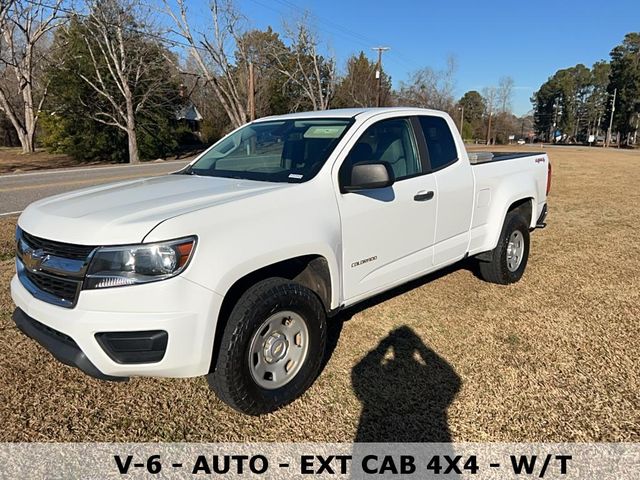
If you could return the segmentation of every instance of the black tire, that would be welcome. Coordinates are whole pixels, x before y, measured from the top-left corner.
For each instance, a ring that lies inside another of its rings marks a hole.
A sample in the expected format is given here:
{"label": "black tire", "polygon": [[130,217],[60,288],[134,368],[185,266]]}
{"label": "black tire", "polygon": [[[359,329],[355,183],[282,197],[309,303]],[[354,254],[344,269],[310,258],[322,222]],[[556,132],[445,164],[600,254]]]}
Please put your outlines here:
{"label": "black tire", "polygon": [[[478,264],[480,276],[486,281],[493,283],[505,285],[519,281],[523,275],[528,261],[530,243],[529,226],[523,216],[517,212],[509,212],[506,217],[498,243],[496,247],[491,253],[491,260],[479,260]],[[519,266],[513,271],[510,270],[507,263],[507,255],[509,242],[512,234],[517,231],[521,233],[524,245],[524,249]]]}
{"label": "black tire", "polygon": [[[294,401],[310,387],[319,373],[324,355],[327,337],[326,314],[322,304],[314,292],[299,284],[280,278],[271,278],[257,283],[246,291],[237,302],[230,315],[224,331],[220,349],[214,371],[207,376],[208,383],[221,400],[236,410],[249,415],[258,415],[271,412]],[[257,384],[252,375],[249,363],[249,353],[252,339],[257,330],[265,320],[278,311],[291,311],[297,313],[305,322],[308,334],[308,346],[307,354],[298,371],[287,384],[275,389],[266,389]]]}

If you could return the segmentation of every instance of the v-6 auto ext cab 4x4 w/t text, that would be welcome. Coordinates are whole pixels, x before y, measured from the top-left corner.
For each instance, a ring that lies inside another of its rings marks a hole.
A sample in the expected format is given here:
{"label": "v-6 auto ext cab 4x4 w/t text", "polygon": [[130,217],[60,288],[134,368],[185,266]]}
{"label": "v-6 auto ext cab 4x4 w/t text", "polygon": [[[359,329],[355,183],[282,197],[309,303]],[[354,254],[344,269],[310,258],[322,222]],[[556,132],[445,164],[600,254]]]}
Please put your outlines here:
{"label": "v-6 auto ext cab 4x4 w/t text", "polygon": [[343,308],[471,256],[477,258],[480,275],[491,283],[508,284],[520,280],[528,261],[530,231],[544,225],[551,170],[546,154],[468,154],[451,118],[445,113],[424,109],[392,108],[388,109],[353,109],[300,113],[260,119],[233,131],[176,174],[93,187],[40,200],[30,205],[18,219],[16,273],[11,283],[15,322],[22,331],[48,349],[56,358],[97,378],[117,380],[133,376],[187,377],[205,375],[220,398],[237,410],[253,415],[273,411],[300,396],[318,376],[325,348],[327,318]]}

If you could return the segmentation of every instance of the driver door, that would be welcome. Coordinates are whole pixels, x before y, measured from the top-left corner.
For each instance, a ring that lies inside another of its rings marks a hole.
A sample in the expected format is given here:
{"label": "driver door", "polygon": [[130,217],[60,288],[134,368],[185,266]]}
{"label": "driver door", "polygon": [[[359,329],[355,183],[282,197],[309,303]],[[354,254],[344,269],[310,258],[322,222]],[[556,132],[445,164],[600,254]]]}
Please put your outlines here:
{"label": "driver door", "polygon": [[429,175],[426,159],[421,157],[414,129],[415,119],[405,117],[382,120],[369,127],[360,137],[343,162],[339,171],[339,178],[342,185],[347,179],[352,165],[361,162],[387,162],[394,172],[395,183],[388,187],[339,194],[338,199],[341,216],[343,256],[343,295],[346,303],[352,303],[430,269],[433,265],[433,247],[435,236],[437,197],[437,186],[433,175]]}

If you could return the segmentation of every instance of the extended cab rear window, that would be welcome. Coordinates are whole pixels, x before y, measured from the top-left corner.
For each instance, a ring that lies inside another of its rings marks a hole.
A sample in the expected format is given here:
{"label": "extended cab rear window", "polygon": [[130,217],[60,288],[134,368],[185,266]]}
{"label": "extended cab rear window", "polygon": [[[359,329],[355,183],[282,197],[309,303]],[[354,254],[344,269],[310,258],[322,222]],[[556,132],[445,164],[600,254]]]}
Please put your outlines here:
{"label": "extended cab rear window", "polygon": [[426,141],[430,164],[432,170],[437,170],[445,167],[455,162],[458,157],[456,146],[448,124],[444,118],[435,116],[420,116],[419,120]]}

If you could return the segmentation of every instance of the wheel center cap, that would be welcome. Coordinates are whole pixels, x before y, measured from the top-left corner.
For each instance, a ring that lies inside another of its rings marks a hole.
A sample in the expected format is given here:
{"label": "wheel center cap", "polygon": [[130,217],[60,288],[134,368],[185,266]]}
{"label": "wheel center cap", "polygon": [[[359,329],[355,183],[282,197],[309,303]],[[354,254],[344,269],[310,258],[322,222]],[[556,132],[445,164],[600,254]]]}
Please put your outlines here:
{"label": "wheel center cap", "polygon": [[280,360],[286,356],[289,346],[286,336],[280,332],[274,332],[264,341],[263,353],[265,360],[269,363],[274,363]]}

